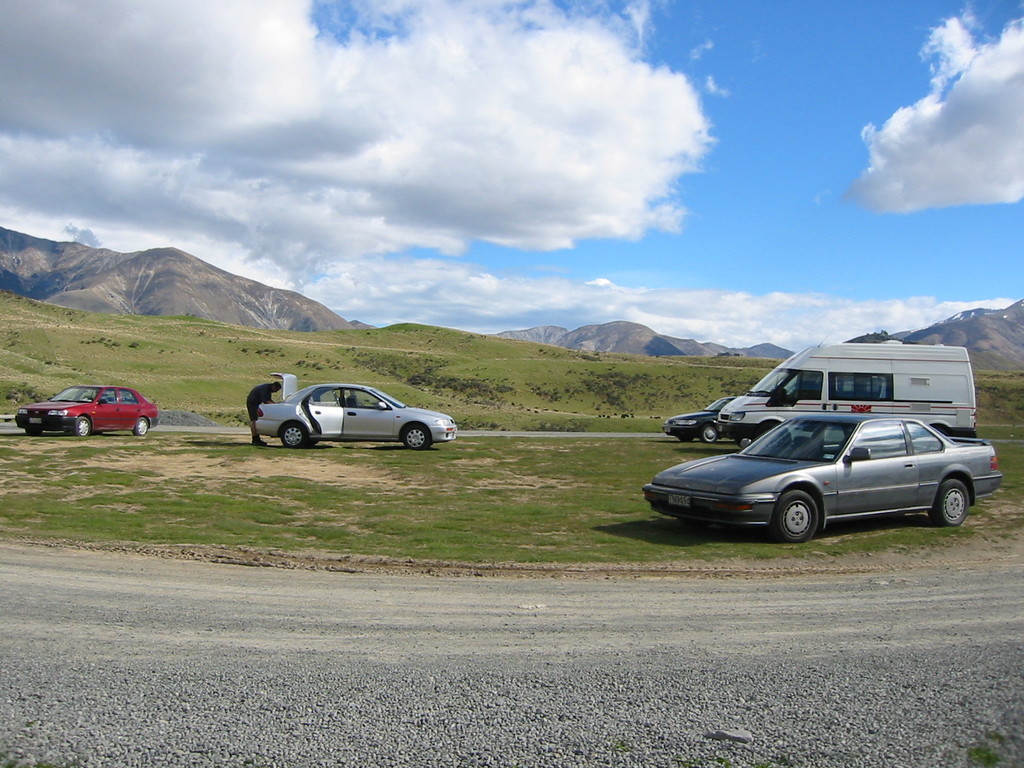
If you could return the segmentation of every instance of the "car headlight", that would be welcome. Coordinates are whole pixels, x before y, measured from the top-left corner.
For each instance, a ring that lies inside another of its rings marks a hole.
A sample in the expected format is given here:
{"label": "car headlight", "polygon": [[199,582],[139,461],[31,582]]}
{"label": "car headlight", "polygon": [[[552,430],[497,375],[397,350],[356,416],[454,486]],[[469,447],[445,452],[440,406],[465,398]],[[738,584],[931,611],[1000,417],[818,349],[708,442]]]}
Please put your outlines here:
{"label": "car headlight", "polygon": [[692,426],[697,424],[697,421],[693,419],[687,419],[683,420],[679,420],[676,424],[684,426]]}
{"label": "car headlight", "polygon": [[56,409],[48,411],[47,415],[52,416],[66,416],[68,413],[67,409]]}
{"label": "car headlight", "polygon": [[745,417],[745,412],[734,412],[728,415],[728,421],[742,421]]}
{"label": "car headlight", "polygon": [[18,415],[27,415],[28,413],[28,409],[26,408],[19,408],[17,412]]}

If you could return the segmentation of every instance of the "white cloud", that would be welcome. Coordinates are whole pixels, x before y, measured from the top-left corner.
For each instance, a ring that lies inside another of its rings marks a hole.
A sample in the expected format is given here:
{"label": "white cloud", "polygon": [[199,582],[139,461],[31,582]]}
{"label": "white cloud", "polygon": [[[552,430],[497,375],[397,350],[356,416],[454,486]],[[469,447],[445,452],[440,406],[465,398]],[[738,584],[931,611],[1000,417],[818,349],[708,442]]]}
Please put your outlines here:
{"label": "white cloud", "polygon": [[580,325],[624,320],[643,324],[662,334],[740,348],[768,342],[793,350],[822,342],[839,342],[872,331],[898,332],[922,328],[966,310],[980,307],[999,308],[1012,304],[1016,298],[989,298],[972,301],[941,301],[928,297],[886,300],[859,301],[821,294],[770,293],[758,295],[720,290],[678,290],[622,287],[603,277],[581,284],[558,277],[499,277],[476,265],[437,259],[395,264],[369,260],[336,268],[305,291],[313,298],[339,310],[345,317],[385,326],[415,317],[421,322],[488,334],[552,324],[574,329]]}
{"label": "white cloud", "polygon": [[1008,24],[997,41],[978,44],[970,33],[970,18],[948,20],[933,32],[923,53],[935,57],[931,92],[912,106],[901,108],[879,129],[869,124],[863,133],[870,150],[870,166],[846,193],[852,199],[876,212],[904,212],[966,204],[1014,203],[1024,198],[1024,19]]}
{"label": "white cloud", "polygon": [[598,3],[591,15],[575,15],[545,1],[440,0],[354,4],[346,27],[317,29],[339,7],[305,0],[147,0],[94,0],[84,5],[54,0],[35,0],[8,8],[0,32],[0,204],[29,216],[86,222],[101,240],[134,226],[140,240],[157,236],[168,242],[207,239],[280,266],[298,288],[309,272],[368,254],[392,254],[420,247],[458,256],[474,239],[524,249],[559,249],[586,238],[638,238],[651,229],[678,231],[685,215],[673,188],[682,174],[697,170],[711,143],[698,95],[684,75],[643,63],[636,47],[650,21],[647,2],[629,2],[617,16]]}

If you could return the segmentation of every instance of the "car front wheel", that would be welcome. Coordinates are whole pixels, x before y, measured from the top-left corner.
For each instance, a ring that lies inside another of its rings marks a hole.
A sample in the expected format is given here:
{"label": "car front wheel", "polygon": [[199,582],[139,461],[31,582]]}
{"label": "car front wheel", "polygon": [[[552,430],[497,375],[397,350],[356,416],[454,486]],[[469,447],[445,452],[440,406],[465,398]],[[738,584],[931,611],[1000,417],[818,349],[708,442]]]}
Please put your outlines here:
{"label": "car front wheel", "polygon": [[969,504],[969,494],[967,488],[959,479],[948,479],[942,483],[937,494],[929,513],[929,518],[933,525],[940,526],[958,526],[962,524],[968,514]]}
{"label": "car front wheel", "polygon": [[708,423],[701,429],[700,439],[705,443],[713,443],[717,441],[719,437],[719,433],[717,427],[713,424]]}
{"label": "car front wheel", "polygon": [[148,419],[144,417],[140,417],[136,422],[133,428],[133,434],[140,437],[145,436],[148,432],[150,427],[150,423]]}
{"label": "car front wheel", "polygon": [[771,535],[777,541],[787,543],[798,543],[807,541],[812,538],[818,527],[820,520],[818,505],[812,497],[804,491],[792,490],[782,494],[777,501],[769,525]]}
{"label": "car front wheel", "polygon": [[423,450],[429,448],[432,443],[432,437],[428,429],[420,424],[413,424],[408,426],[402,431],[401,438],[402,442],[407,448],[415,450]]}
{"label": "car front wheel", "polygon": [[309,439],[308,432],[304,426],[297,422],[291,422],[284,425],[280,431],[279,436],[283,446],[287,448],[303,448],[309,445]]}
{"label": "car front wheel", "polygon": [[89,437],[92,433],[92,424],[88,417],[84,416],[79,416],[74,423],[74,433],[80,437]]}

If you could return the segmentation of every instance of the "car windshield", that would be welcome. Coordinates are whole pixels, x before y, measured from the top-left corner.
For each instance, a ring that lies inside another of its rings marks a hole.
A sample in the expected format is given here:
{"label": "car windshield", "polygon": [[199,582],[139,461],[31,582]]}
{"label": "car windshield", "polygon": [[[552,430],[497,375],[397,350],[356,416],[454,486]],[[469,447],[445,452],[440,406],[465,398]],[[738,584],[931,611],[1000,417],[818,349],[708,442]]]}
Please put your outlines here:
{"label": "car windshield", "polygon": [[769,396],[783,384],[795,375],[797,371],[790,369],[775,369],[768,374],[757,383],[746,395],[763,396]]}
{"label": "car windshield", "polygon": [[85,403],[92,402],[95,398],[98,391],[97,387],[74,386],[66,389],[51,398],[51,401],[58,402],[76,402]]}
{"label": "car windshield", "polygon": [[718,412],[729,402],[735,398],[731,397],[726,397],[716,400],[704,410],[712,412]]}
{"label": "car windshield", "polygon": [[839,422],[809,419],[794,419],[782,423],[742,450],[740,455],[768,458],[818,462],[833,462],[842,454],[847,443],[856,428],[856,423]]}
{"label": "car windshield", "polygon": [[407,408],[406,404],[387,394],[379,390],[367,388],[369,391],[388,403],[393,407],[398,408]]}

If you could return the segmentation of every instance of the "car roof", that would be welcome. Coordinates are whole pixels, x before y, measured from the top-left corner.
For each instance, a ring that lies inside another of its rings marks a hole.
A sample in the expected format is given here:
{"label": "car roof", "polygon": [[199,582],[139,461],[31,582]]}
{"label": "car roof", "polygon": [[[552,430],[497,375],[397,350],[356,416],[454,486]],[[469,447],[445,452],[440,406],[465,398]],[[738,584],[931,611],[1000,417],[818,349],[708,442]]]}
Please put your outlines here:
{"label": "car roof", "polygon": [[847,423],[859,423],[869,421],[886,420],[921,421],[917,416],[894,414],[852,413],[801,413],[793,416],[788,420],[808,420]]}

